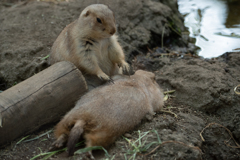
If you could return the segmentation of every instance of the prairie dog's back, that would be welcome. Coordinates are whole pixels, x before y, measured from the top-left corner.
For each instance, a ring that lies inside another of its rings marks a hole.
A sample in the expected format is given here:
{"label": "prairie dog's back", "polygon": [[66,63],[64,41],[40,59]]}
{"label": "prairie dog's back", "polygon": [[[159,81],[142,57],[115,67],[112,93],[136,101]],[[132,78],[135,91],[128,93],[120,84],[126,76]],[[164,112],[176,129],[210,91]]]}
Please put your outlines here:
{"label": "prairie dog's back", "polygon": [[131,77],[120,75],[113,76],[113,80],[116,76],[115,84],[105,85],[97,88],[89,92],[85,95],[78,101],[73,109],[66,115],[64,119],[68,121],[72,121],[78,119],[82,119],[85,121],[90,121],[101,125],[113,130],[114,134],[120,134],[120,135],[133,127],[140,122],[143,117],[148,113],[152,113],[159,110],[163,105],[163,95],[158,85],[153,78],[149,78],[148,72],[151,76],[155,76],[154,74],[149,72],[143,71],[138,71]]}
{"label": "prairie dog's back", "polygon": [[[130,128],[125,124],[132,124],[128,126],[136,125],[141,119],[145,114],[149,112],[150,108],[148,110],[147,106],[149,105],[143,90],[139,86],[137,83],[133,82],[135,80],[125,79],[128,81],[115,81],[115,83],[109,86],[103,86],[94,90],[90,91],[90,93],[83,97],[78,101],[76,105],[70,113],[69,115],[73,118],[78,117],[85,117],[85,115],[90,115],[99,122],[96,122],[108,127],[119,130],[120,135],[125,125],[126,127],[125,131]],[[114,125],[117,123],[119,125]]]}

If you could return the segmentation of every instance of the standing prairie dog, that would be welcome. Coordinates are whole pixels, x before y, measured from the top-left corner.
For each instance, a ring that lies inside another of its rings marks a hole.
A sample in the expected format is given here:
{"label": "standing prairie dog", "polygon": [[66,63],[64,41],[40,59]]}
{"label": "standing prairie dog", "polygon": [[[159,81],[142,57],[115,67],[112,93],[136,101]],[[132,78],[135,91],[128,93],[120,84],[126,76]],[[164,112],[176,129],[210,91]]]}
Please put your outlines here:
{"label": "standing prairie dog", "polygon": [[153,73],[140,70],[138,70],[134,75],[130,77],[122,75],[117,75],[113,76],[114,84],[107,84],[90,91],[86,94],[78,101],[73,109],[64,116],[64,117],[57,125],[54,132],[57,139],[52,145],[52,148],[61,148],[67,141],[68,154],[72,155],[74,151],[74,146],[82,135],[86,140],[86,147],[99,146],[107,147],[115,141],[117,137],[134,128],[148,114],[154,114],[155,111],[159,111],[163,105],[163,94],[155,80],[155,76]]}
{"label": "standing prairie dog", "polygon": [[118,65],[124,71],[129,72],[129,65],[125,60],[125,56],[121,47],[117,40],[117,36],[115,35],[116,29],[115,18],[113,12],[106,5],[100,4],[94,4],[85,8],[81,13],[78,19],[73,22],[66,27],[60,34],[54,43],[52,47],[49,62],[53,64],[60,61],[69,61],[76,65],[82,72],[86,74],[95,75],[103,80],[111,80],[110,77],[111,76],[119,73]]}

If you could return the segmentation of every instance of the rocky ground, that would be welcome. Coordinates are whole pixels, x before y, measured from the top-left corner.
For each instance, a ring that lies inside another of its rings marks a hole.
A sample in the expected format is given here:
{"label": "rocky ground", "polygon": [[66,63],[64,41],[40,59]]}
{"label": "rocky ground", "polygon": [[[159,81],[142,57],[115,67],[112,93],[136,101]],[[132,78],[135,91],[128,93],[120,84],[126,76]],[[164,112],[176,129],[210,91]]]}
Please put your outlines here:
{"label": "rocky ground", "polygon": [[[4,90],[21,81],[48,67],[46,55],[48,55],[52,44],[63,28],[77,18],[84,7],[90,4],[99,2],[107,4],[115,11],[120,41],[132,66],[133,70],[142,69],[154,72],[158,83],[165,91],[176,90],[169,94],[164,109],[153,117],[145,120],[132,131],[119,138],[108,150],[110,158],[105,155],[103,151],[95,151],[94,155],[96,159],[133,159],[136,153],[136,159],[173,159],[196,160],[200,159],[209,160],[234,160],[240,159],[240,142],[240,105],[240,96],[235,93],[234,89],[240,82],[240,53],[227,53],[220,57],[212,59],[204,59],[193,54],[196,48],[189,42],[190,38],[186,35],[182,17],[178,11],[176,1],[154,0],[140,1],[136,0],[126,1],[122,0],[114,1],[74,0],[64,1],[46,0],[47,2],[28,0],[2,0],[0,6],[0,90]],[[49,132],[55,124],[48,124],[26,138],[26,135],[2,147],[0,151],[0,160],[20,160],[30,159],[35,156],[48,151],[49,147],[54,140],[53,133]],[[87,159],[83,154],[68,158],[65,151],[52,157],[52,159]]]}

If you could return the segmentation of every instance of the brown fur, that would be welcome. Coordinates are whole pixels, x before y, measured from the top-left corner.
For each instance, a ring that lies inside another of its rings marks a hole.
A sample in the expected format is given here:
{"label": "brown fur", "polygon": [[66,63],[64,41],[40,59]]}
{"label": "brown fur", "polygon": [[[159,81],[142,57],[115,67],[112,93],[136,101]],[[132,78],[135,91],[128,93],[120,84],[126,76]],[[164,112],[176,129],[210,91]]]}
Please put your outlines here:
{"label": "brown fur", "polygon": [[[100,4],[95,4],[87,7],[83,10],[78,19],[73,22],[66,27],[60,34],[54,43],[52,47],[49,62],[53,64],[60,61],[69,61],[76,65],[81,71],[87,74],[95,75],[104,80],[110,80],[110,76],[120,73],[118,66],[122,67],[123,71],[129,72],[129,65],[125,60],[125,56],[122,49],[117,40],[117,36],[115,35],[116,29],[115,19],[113,13],[106,5]],[[101,23],[100,22],[96,19],[100,19]]]}
{"label": "brown fur", "polygon": [[86,147],[95,146],[100,146],[107,147],[116,140],[117,137],[132,129],[148,114],[154,114],[155,111],[159,111],[163,105],[163,94],[155,80],[155,76],[153,73],[140,70],[130,77],[121,75],[122,76],[117,75],[113,77],[116,83],[101,86],[87,93],[77,102],[75,107],[68,113],[65,116],[57,125],[55,129],[55,135],[57,139],[53,145],[54,147],[63,146],[66,140],[66,135],[68,138],[68,150],[70,155],[72,155],[75,143],[76,143],[82,134],[86,141]]}

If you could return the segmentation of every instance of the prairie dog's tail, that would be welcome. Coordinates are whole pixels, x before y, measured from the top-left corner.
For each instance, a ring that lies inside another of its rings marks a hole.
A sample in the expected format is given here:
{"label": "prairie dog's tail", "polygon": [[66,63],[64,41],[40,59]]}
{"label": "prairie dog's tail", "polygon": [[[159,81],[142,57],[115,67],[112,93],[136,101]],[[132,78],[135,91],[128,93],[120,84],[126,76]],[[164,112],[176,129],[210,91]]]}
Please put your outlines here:
{"label": "prairie dog's tail", "polygon": [[75,146],[84,130],[83,129],[84,124],[85,126],[85,122],[81,120],[78,120],[75,124],[73,128],[71,130],[69,136],[67,145],[68,151],[68,155],[71,156],[73,155]]}

